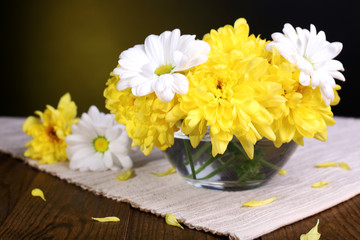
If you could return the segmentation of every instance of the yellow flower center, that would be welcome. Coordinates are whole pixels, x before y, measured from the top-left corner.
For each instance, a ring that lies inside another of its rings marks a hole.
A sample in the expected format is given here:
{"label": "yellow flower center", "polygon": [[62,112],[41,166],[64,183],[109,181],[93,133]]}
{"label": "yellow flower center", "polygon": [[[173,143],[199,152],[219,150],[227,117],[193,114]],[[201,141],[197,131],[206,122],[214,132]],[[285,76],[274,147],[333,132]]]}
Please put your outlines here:
{"label": "yellow flower center", "polygon": [[227,99],[228,94],[228,90],[229,86],[227,86],[227,81],[223,79],[214,79],[214,81],[211,86],[210,90],[214,95],[216,99]]}
{"label": "yellow flower center", "polygon": [[158,67],[155,71],[155,75],[156,74],[159,76],[165,74],[170,73],[174,67],[172,65],[168,64],[166,65],[162,65]]}
{"label": "yellow flower center", "polygon": [[109,141],[104,137],[98,136],[100,137],[98,137],[93,141],[93,145],[96,151],[102,153],[106,152],[109,148]]}

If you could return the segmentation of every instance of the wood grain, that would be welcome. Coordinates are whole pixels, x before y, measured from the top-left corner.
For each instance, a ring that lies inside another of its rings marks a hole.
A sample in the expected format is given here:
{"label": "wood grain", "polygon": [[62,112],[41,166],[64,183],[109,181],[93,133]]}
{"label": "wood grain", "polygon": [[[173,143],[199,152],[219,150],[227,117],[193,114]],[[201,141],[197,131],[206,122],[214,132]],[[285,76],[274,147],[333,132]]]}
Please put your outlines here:
{"label": "wood grain", "polygon": [[[187,228],[183,230],[166,224],[163,218],[132,208],[128,203],[122,203],[96,195],[45,173],[39,171],[28,166],[21,161],[13,158],[9,155],[0,153],[0,239],[119,239],[130,240],[134,239],[155,240],[169,239],[178,240],[182,239],[191,240],[223,240],[229,238]],[[315,224],[320,218],[319,232],[323,235],[321,239],[344,240],[360,239],[360,195],[339,205],[306,219],[279,229],[258,239],[259,240],[298,239],[302,233],[307,233]],[[116,216],[121,219],[120,223],[101,223],[93,221],[90,217],[104,217],[106,216]],[[39,188],[43,190],[47,201],[31,196],[32,188]]]}
{"label": "wood grain", "polygon": [[292,239],[299,239],[302,233],[306,233],[315,225],[318,219],[320,221],[318,230],[321,234],[321,239],[336,240],[336,239],[343,240],[360,240],[360,195],[357,196],[332,208],[293,224],[281,228],[271,233],[266,235],[261,238],[263,240]]}

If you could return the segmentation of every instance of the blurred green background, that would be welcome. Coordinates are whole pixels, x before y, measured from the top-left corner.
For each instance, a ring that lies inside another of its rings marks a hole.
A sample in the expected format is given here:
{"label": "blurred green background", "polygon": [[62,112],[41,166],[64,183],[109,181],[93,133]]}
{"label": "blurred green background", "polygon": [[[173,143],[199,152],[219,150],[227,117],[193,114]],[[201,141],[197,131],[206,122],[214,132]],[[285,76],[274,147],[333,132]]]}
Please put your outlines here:
{"label": "blurred green background", "polygon": [[320,30],[325,30],[329,42],[338,41],[343,42],[344,50],[337,59],[344,63],[347,82],[340,83],[343,89],[340,93],[342,100],[339,106],[333,108],[335,115],[352,116],[360,116],[359,107],[354,107],[354,102],[358,102],[357,93],[359,82],[355,73],[358,66],[355,56],[359,56],[358,37],[358,29],[351,29],[359,23],[355,11],[355,1],[257,1],[201,0],[165,1],[155,0],[151,1],[91,0],[73,0],[55,1],[35,0],[33,1],[6,1],[2,3],[2,25],[1,50],[2,64],[0,115],[15,116],[23,116],[32,115],[35,110],[44,110],[46,104],[56,106],[59,98],[68,91],[78,106],[78,113],[87,111],[90,105],[95,105],[101,110],[105,112],[103,92],[109,74],[117,64],[119,53],[137,44],[141,44],[148,34],[159,34],[166,30],[180,29],[183,34],[195,34],[199,39],[211,29],[234,23],[237,18],[245,17],[250,24],[250,32],[268,39],[273,31],[281,31],[285,22],[308,29],[311,22]]}

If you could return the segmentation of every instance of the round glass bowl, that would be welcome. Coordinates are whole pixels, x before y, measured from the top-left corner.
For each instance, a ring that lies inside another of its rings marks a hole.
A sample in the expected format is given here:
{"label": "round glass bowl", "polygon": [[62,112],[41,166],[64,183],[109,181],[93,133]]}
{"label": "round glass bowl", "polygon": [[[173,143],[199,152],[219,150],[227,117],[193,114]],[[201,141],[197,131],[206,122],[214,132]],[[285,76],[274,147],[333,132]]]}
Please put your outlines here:
{"label": "round glass bowl", "polygon": [[188,136],[179,131],[175,133],[175,138],[173,146],[164,151],[166,157],[174,167],[179,174],[189,183],[195,186],[206,188],[232,191],[249,189],[258,187],[265,183],[278,173],[281,168],[290,157],[296,148],[297,144],[293,141],[285,144],[278,148],[274,146],[273,142],[267,139],[262,139],[258,141],[254,147],[254,159],[249,159],[239,141],[235,138],[229,143],[226,151],[213,157],[211,152],[211,144],[209,134],[205,136],[197,147],[193,148],[190,143]]}

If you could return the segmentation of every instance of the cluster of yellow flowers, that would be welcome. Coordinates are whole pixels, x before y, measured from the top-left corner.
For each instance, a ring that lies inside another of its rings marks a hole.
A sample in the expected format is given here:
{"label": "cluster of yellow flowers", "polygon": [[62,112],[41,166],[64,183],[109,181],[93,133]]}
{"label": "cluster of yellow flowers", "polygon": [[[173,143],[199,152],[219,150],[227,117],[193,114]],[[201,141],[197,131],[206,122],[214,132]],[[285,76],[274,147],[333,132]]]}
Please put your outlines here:
{"label": "cluster of yellow flowers", "polygon": [[[324,103],[321,93],[318,87],[314,89],[310,86],[304,86],[299,83],[300,69],[280,55],[275,47],[271,51],[265,50],[265,45],[271,42],[249,34],[249,27],[245,19],[238,19],[233,26],[227,25],[205,35],[203,39],[210,45],[211,49],[207,61],[184,72],[189,81],[189,91],[185,94],[176,94],[170,102],[164,102],[158,99],[154,92],[144,96],[134,96],[130,88],[119,91],[115,88],[120,79],[118,75],[112,73],[104,93],[106,100],[106,107],[115,115],[115,119],[120,123],[125,125],[129,135],[133,140],[133,145],[139,145],[144,154],[150,154],[154,146],[164,150],[172,145],[174,141],[174,133],[180,129],[190,137],[192,146],[196,147],[209,128],[213,155],[224,153],[229,142],[235,136],[241,143],[249,157],[253,158],[255,143],[264,137],[272,141],[278,148],[282,144],[293,140],[303,146],[303,137],[314,138],[324,141],[327,137],[327,127],[334,124],[332,109]],[[336,105],[340,101],[337,91],[341,87],[337,85],[334,89],[335,98],[330,105]]]}

